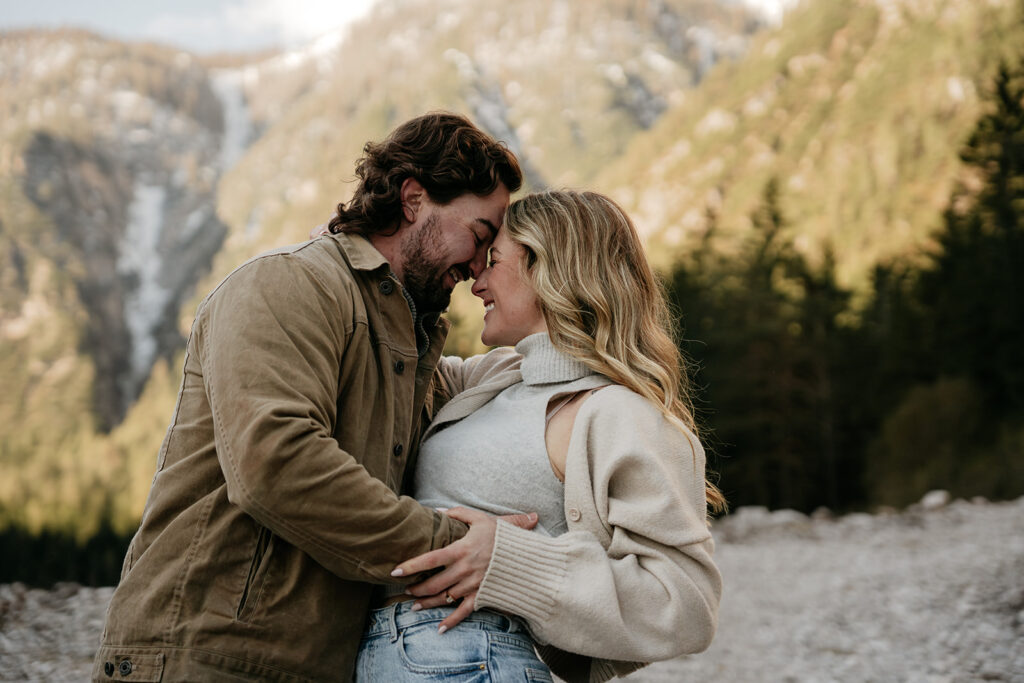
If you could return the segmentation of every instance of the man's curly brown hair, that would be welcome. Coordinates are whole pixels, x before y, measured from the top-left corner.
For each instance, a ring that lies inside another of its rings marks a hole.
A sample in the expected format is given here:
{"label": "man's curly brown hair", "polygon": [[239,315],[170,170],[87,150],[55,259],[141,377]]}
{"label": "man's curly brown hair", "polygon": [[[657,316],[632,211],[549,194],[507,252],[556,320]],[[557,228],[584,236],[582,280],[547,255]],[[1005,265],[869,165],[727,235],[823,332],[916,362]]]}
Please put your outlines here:
{"label": "man's curly brown hair", "polygon": [[365,235],[397,229],[402,215],[401,188],[406,178],[414,178],[424,187],[433,202],[445,204],[468,192],[483,196],[492,193],[500,183],[513,193],[522,185],[522,173],[517,160],[507,147],[482,131],[465,117],[447,112],[432,112],[413,119],[399,126],[382,143],[368,142],[355,169],[360,182],[349,203],[340,203],[328,226],[332,233],[357,233]]}

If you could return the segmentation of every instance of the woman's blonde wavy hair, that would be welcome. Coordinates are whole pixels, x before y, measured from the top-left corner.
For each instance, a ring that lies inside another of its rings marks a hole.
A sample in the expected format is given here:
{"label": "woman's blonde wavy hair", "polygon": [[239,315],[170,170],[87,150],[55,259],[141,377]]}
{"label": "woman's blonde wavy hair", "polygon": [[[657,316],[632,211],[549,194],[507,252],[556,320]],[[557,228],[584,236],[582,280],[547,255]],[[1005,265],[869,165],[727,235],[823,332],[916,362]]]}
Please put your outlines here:
{"label": "woman's blonde wavy hair", "polygon": [[[682,357],[672,335],[673,323],[663,290],[649,263],[633,222],[614,201],[598,193],[563,190],[530,194],[511,204],[504,225],[510,239],[525,248],[525,274],[535,290],[553,345],[585,363],[588,367],[652,401],[669,420],[697,434]],[[713,512],[725,511],[725,498],[714,484],[706,480],[706,502]]]}

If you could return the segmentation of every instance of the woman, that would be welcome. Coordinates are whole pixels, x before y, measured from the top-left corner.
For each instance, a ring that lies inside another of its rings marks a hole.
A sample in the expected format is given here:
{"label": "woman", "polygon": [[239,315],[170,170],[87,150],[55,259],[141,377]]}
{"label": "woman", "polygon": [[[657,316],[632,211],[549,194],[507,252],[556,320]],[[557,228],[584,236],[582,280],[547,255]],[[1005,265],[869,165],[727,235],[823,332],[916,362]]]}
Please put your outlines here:
{"label": "woman", "polygon": [[[373,613],[358,656],[357,676],[365,680],[550,680],[550,673],[534,654],[534,643],[550,669],[568,681],[604,680],[633,671],[647,662],[705,650],[714,634],[721,583],[711,557],[713,546],[706,522],[707,506],[723,508],[722,495],[704,479],[704,458],[688,404],[678,351],[672,340],[667,306],[631,221],[615,203],[599,194],[563,191],[530,195],[514,203],[492,248],[492,260],[472,288],[485,304],[483,343],[503,347],[467,360],[447,358],[440,368],[447,402],[437,413],[421,445],[413,492],[423,504],[449,509],[448,515],[466,522],[490,552],[457,559],[446,548],[409,560],[395,570],[396,577],[446,567],[408,590],[420,599],[401,596]],[[538,527],[529,532],[489,516],[537,511]]]}

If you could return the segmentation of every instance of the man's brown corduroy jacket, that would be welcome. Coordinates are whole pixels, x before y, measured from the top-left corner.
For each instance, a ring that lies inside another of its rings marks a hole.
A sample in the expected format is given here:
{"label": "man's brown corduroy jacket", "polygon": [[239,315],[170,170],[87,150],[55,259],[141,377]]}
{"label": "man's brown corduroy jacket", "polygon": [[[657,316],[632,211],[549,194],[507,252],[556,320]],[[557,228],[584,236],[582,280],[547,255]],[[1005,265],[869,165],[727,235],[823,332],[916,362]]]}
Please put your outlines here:
{"label": "man's brown corduroy jacket", "polygon": [[349,680],[370,599],[370,582],[385,583],[397,562],[447,544],[464,533],[465,527],[398,494],[430,405],[431,379],[448,329],[445,320],[432,330],[429,353],[418,359],[411,311],[384,258],[362,236],[328,236],[258,257],[235,270],[200,305],[187,346],[183,380],[174,415],[158,457],[157,470],[140,527],[129,548],[94,665],[93,681],[140,681],[263,680],[267,681]]}

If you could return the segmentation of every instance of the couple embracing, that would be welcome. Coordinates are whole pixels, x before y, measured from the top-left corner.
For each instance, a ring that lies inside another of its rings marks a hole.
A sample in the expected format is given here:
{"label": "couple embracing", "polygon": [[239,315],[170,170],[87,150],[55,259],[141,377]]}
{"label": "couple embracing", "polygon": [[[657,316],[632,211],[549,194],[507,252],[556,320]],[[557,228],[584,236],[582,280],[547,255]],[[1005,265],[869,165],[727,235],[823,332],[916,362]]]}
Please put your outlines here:
{"label": "couple embracing", "polygon": [[[437,112],[405,122],[380,143],[368,143],[356,169],[360,184],[317,239],[259,256],[235,270],[200,304],[187,346],[182,385],[138,532],[129,547],[94,664],[93,681],[551,681],[602,681],[634,671],[647,662],[705,650],[715,632],[721,583],[705,518],[724,501],[707,479],[666,304],[630,219],[608,198],[591,192],[544,192],[508,202],[523,180],[514,155],[463,117]],[[440,356],[449,324],[441,316],[457,283],[468,279],[486,307],[482,341],[495,350],[467,359]]]}

